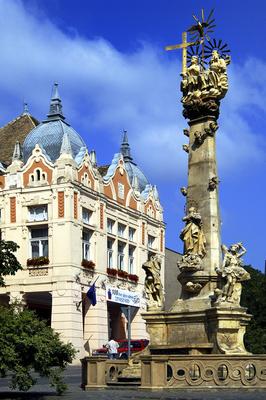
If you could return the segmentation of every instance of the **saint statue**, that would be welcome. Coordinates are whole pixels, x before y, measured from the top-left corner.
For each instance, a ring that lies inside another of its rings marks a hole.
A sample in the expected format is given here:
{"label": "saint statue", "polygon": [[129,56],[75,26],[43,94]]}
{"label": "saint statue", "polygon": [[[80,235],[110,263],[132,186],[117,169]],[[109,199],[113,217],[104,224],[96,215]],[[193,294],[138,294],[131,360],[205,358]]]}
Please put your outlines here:
{"label": "saint statue", "polygon": [[223,262],[221,268],[217,268],[216,271],[223,278],[225,278],[225,283],[218,298],[218,302],[225,302],[234,303],[238,305],[240,304],[240,300],[242,288],[241,282],[250,279],[250,275],[242,266],[242,261],[241,257],[246,253],[246,250],[241,242],[232,245],[228,248],[224,245],[222,246],[222,250],[224,254]]}
{"label": "saint statue", "polygon": [[147,306],[148,310],[155,309],[162,309],[163,303],[163,289],[160,276],[161,266],[157,256],[151,256],[149,260],[145,263],[144,263],[142,267],[146,271],[145,284],[145,291],[147,299]]}
{"label": "saint statue", "polygon": [[203,68],[200,64],[198,56],[195,55],[191,57],[191,64],[186,70],[186,72],[181,74],[182,78],[181,86],[181,90],[183,94],[182,102],[185,104],[197,102],[204,99],[215,98],[218,100],[222,99],[225,95],[228,89],[227,65],[230,63],[230,57],[228,56],[224,58],[220,56],[218,50],[213,50],[208,69]]}
{"label": "saint statue", "polygon": [[210,90],[209,89],[209,94],[212,95],[224,97],[228,89],[228,85],[227,70],[226,66],[230,63],[230,58],[223,59],[219,54],[217,50],[213,50],[211,59],[209,65],[208,77]]}
{"label": "saint statue", "polygon": [[196,210],[195,207],[190,207],[188,214],[183,219],[186,223],[185,227],[182,231],[180,235],[181,240],[183,240],[184,244],[184,254],[195,254],[203,258],[206,253],[206,239],[202,227],[202,219],[200,215]]}
{"label": "saint statue", "polygon": [[191,64],[187,69],[185,73],[181,74],[183,78],[181,82],[181,89],[183,93],[183,95],[188,97],[186,98],[188,98],[193,95],[198,88],[198,80],[201,71],[199,63],[198,56],[192,56],[191,60]]}

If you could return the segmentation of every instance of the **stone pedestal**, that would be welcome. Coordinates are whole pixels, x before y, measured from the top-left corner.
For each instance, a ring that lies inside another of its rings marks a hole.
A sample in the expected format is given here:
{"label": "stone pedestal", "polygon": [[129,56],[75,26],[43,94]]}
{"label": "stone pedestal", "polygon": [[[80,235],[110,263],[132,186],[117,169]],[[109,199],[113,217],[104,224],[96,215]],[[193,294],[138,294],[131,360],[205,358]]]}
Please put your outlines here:
{"label": "stone pedestal", "polygon": [[208,328],[210,340],[214,345],[213,352],[217,354],[221,353],[230,354],[246,355],[251,353],[246,351],[244,344],[244,335],[248,324],[252,316],[248,314],[246,308],[241,307],[219,306],[208,310],[206,312],[208,323]]}

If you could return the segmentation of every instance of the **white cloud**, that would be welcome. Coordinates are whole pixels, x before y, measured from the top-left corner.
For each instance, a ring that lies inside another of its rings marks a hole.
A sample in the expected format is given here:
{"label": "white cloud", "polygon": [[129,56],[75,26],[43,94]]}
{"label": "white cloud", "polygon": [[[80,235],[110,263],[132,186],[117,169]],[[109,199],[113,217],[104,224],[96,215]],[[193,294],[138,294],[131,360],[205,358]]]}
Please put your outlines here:
{"label": "white cloud", "polygon": [[[140,43],[139,49],[132,54],[123,54],[102,38],[90,40],[86,38],[63,32],[48,20],[42,12],[39,17],[35,9],[34,14],[18,0],[0,0],[0,35],[2,44],[1,55],[0,95],[4,104],[1,110],[14,117],[14,103],[26,97],[35,112],[42,118],[46,112],[51,83],[58,80],[61,84],[64,104],[68,119],[74,127],[78,127],[82,135],[89,130],[98,144],[97,151],[107,136],[115,143],[119,142],[122,128],[127,128],[136,159],[153,181],[165,179],[165,171],[170,170],[169,180],[175,181],[185,170],[187,158],[180,146],[186,141],[181,130],[187,125],[181,114],[180,97],[178,75],[180,64],[175,57],[168,56],[160,50],[147,43]],[[231,87],[222,110],[222,128],[218,135],[218,143],[219,169],[226,172],[228,167],[238,169],[252,160],[260,163],[261,152],[257,137],[243,111],[251,105],[264,110],[266,105],[261,102],[261,93],[266,93],[266,85],[261,84],[265,71],[263,63],[258,60],[248,61],[242,66],[236,65],[229,66]],[[5,102],[4,95],[10,100]],[[91,139],[87,139],[89,147]]]}

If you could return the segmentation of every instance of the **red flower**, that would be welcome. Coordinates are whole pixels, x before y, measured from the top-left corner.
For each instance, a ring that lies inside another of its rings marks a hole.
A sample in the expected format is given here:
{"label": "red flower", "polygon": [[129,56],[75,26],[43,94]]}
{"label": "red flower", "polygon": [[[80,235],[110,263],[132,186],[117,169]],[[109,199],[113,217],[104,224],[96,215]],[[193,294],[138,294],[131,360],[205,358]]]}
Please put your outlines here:
{"label": "red flower", "polygon": [[128,274],[128,279],[132,281],[137,283],[139,281],[139,277],[137,275],[133,274]]}
{"label": "red flower", "polygon": [[108,275],[113,276],[117,276],[117,272],[118,273],[117,269],[111,268],[107,268],[107,270],[106,270]]}
{"label": "red flower", "polygon": [[43,256],[41,257],[36,257],[31,259],[27,259],[27,266],[31,266],[36,267],[46,265],[50,264],[48,263],[50,262],[48,257],[43,257]]}
{"label": "red flower", "polygon": [[89,260],[83,259],[81,265],[85,268],[92,270],[96,269],[95,268],[95,263],[93,261]]}

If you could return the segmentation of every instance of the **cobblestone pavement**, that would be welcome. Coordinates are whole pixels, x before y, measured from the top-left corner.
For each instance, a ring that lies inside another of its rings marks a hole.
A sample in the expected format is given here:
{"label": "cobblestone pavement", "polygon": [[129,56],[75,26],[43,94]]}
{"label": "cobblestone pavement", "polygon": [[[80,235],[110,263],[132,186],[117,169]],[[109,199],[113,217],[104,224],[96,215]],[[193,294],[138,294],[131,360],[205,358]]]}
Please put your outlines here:
{"label": "cobblestone pavement", "polygon": [[30,391],[25,393],[10,391],[8,387],[8,379],[0,379],[0,399],[43,400],[119,400],[139,400],[143,399],[156,400],[266,400],[266,391],[258,390],[236,390],[232,391],[227,389],[198,391],[185,390],[163,391],[142,391],[138,389],[119,389],[110,389],[83,391],[80,387],[81,376],[79,367],[69,367],[65,373],[65,379],[68,386],[68,391],[62,396],[57,396],[54,389],[50,388],[46,379],[42,378],[38,379],[38,384],[33,387]]}

